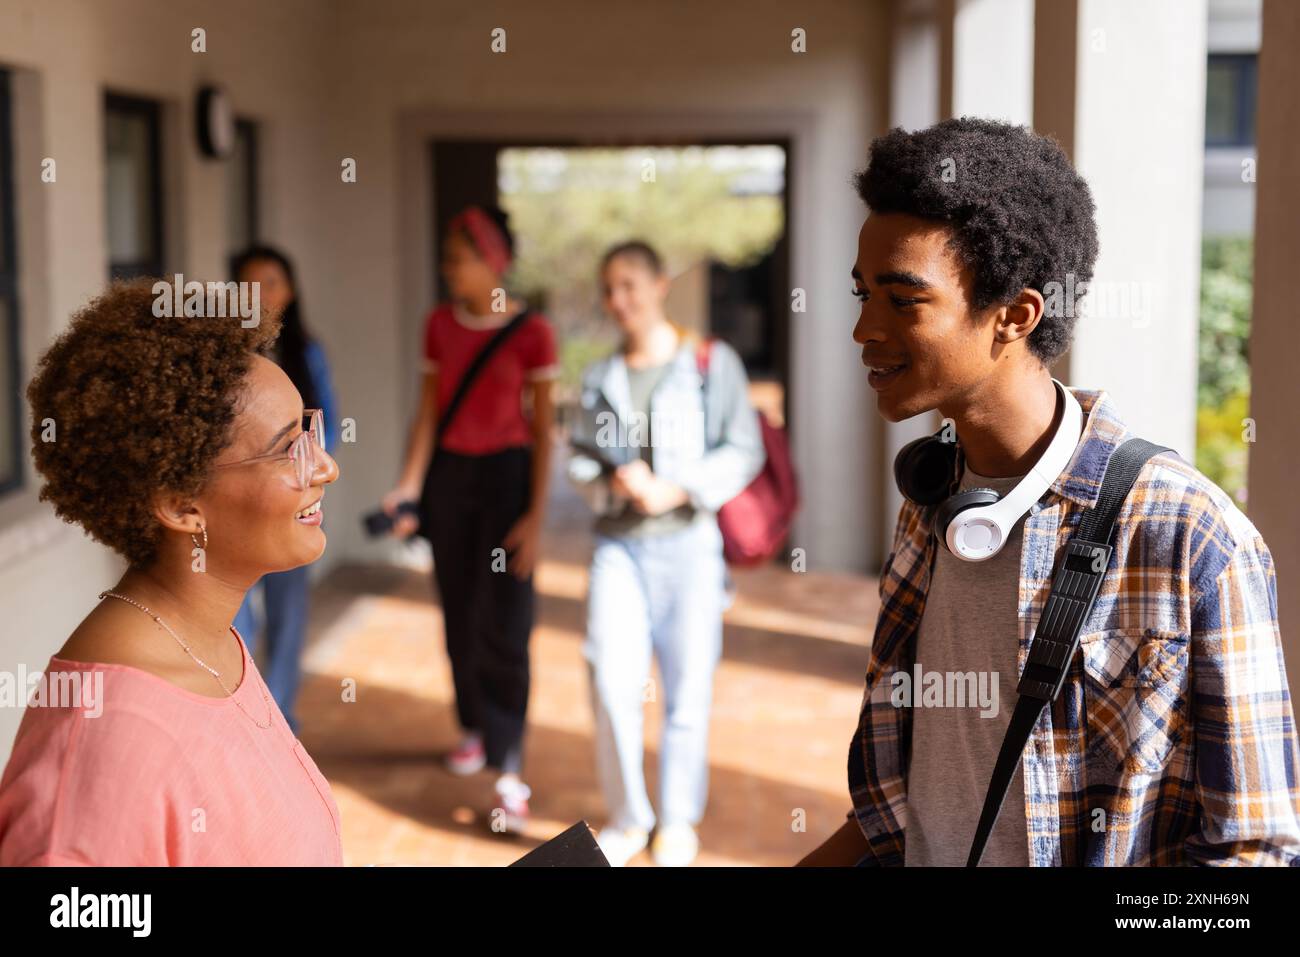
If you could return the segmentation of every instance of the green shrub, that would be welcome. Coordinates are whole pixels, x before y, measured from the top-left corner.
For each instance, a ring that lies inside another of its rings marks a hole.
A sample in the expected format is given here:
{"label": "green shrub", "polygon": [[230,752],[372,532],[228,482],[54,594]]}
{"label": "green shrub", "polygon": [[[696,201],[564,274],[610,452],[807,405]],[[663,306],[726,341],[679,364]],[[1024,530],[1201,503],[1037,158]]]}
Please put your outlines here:
{"label": "green shrub", "polygon": [[1210,237],[1203,240],[1198,348],[1198,390],[1196,467],[1244,506],[1246,499],[1246,476],[1249,445],[1243,437],[1243,420],[1249,416],[1249,360],[1248,349],[1252,294],[1253,240],[1239,237]]}

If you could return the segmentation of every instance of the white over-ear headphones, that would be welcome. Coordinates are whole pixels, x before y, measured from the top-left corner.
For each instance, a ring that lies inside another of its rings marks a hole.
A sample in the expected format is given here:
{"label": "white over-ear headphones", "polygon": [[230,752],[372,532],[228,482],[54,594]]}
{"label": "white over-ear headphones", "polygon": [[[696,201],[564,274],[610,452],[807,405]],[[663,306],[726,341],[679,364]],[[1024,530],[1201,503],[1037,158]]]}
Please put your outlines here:
{"label": "white over-ear headphones", "polygon": [[964,561],[983,561],[1000,552],[1015,524],[1063,472],[1072,458],[1082,433],[1084,417],[1077,400],[1063,384],[1053,379],[1064,406],[1056,431],[1048,448],[1020,482],[1004,496],[989,488],[970,488],[948,496],[955,464],[956,443],[942,441],[942,432],[913,441],[899,452],[894,464],[896,482],[904,495],[918,505],[940,505],[935,515],[934,533],[951,553]]}

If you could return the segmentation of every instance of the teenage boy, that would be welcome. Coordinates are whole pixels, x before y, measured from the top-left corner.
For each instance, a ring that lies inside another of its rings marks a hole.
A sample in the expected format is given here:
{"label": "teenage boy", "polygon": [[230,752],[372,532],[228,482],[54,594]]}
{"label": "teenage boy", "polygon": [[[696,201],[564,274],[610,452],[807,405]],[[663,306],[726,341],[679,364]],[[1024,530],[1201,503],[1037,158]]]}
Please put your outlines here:
{"label": "teenage boy", "polygon": [[[1259,532],[1222,491],[1174,453],[1149,458],[1117,516],[1109,564],[1060,694],[1037,719],[981,861],[983,865],[1300,864],[1300,755],[1280,643],[1274,565]],[[1091,279],[1098,246],[1091,192],[1056,143],[1022,127],[962,117],[911,134],[899,128],[876,140],[855,185],[870,213],[860,231],[853,276],[861,310],[854,332],[883,418],[895,422],[937,409],[956,431],[952,492],[979,486],[1007,493],[1041,460],[1069,408],[1048,371],[1070,344],[1076,305],[1060,299]],[[843,826],[802,864],[964,865],[1058,556],[1097,497],[1110,455],[1130,434],[1105,392],[1070,389],[1082,410],[1083,430],[1063,472],[1016,523],[999,553],[984,561],[964,561],[935,540],[936,507],[904,502],[880,581],[881,608],[871,652],[863,706],[847,763],[854,810]],[[899,693],[914,676],[974,674],[987,681],[992,700],[955,707],[939,694]],[[1126,349],[1119,324],[1111,348]]]}

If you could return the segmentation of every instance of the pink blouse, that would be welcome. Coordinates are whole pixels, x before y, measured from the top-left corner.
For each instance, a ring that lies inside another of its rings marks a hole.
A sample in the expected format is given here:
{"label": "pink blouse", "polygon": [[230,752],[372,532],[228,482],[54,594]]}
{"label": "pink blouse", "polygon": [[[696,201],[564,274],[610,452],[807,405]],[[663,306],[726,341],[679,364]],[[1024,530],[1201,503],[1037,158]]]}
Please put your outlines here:
{"label": "pink blouse", "polygon": [[[214,698],[187,691],[153,674],[129,666],[71,661],[52,656],[44,680],[49,694],[29,700],[0,787],[0,866],[30,865],[199,866],[340,866],[342,859],[339,813],[328,784],[274,703],[252,659],[243,650],[243,676],[232,697]],[[82,698],[74,702],[52,689],[73,687],[78,672]]]}

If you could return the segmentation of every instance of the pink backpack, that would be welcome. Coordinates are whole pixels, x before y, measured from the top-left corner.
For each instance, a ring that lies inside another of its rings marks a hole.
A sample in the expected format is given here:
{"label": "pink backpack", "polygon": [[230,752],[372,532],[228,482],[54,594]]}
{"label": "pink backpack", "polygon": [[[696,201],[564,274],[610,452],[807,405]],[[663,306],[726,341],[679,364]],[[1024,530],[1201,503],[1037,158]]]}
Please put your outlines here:
{"label": "pink backpack", "polygon": [[[718,521],[724,544],[724,557],[728,563],[737,566],[752,566],[768,561],[779,553],[789,533],[793,517],[799,506],[799,489],[785,430],[772,425],[765,416],[758,413],[766,458],[763,469],[749,485],[719,510]],[[697,350],[697,368],[707,381],[711,340],[704,340]]]}

